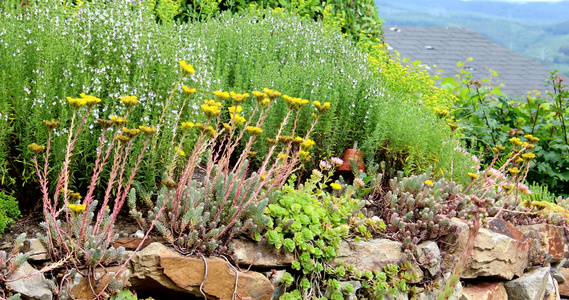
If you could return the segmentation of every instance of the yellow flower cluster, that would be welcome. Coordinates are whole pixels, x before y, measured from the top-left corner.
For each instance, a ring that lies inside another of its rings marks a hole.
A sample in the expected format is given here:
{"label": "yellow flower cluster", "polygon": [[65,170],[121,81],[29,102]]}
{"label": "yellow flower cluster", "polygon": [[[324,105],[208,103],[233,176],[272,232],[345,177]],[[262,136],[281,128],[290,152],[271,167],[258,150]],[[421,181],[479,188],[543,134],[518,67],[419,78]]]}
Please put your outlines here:
{"label": "yellow flower cluster", "polygon": [[233,114],[242,112],[243,108],[240,106],[230,106],[232,107],[228,107],[228,111]]}
{"label": "yellow flower cluster", "polygon": [[87,105],[89,108],[98,103],[101,102],[101,99],[93,96],[87,95],[86,95],[82,93],[80,98],[65,97],[73,108],[78,109],[82,107],[83,106]]}
{"label": "yellow flower cluster", "polygon": [[113,123],[118,126],[124,126],[127,122],[127,120],[121,117],[119,117],[112,115],[110,118]]}
{"label": "yellow flower cluster", "polygon": [[230,94],[234,103],[239,104],[241,103],[251,95],[249,93],[239,94],[238,94],[232,91]]}
{"label": "yellow flower cluster", "polygon": [[220,114],[221,112],[221,108],[222,104],[220,102],[216,102],[213,100],[207,100],[206,99],[205,104],[201,105],[201,108],[204,112],[207,118],[210,119]]}
{"label": "yellow flower cluster", "polygon": [[179,147],[175,147],[175,150],[180,156],[184,157],[185,155],[185,151],[182,151],[184,150],[177,148]]}
{"label": "yellow flower cluster", "polygon": [[181,68],[185,75],[190,75],[195,73],[195,70],[192,65],[188,64],[183,60],[179,62]]}
{"label": "yellow flower cluster", "polygon": [[37,154],[45,150],[46,147],[38,144],[34,142],[34,143],[29,144],[28,147],[34,154]]}
{"label": "yellow flower cluster", "polygon": [[250,134],[254,135],[258,135],[262,133],[264,131],[261,128],[252,126],[247,126],[246,129]]}
{"label": "yellow flower cluster", "polygon": [[214,91],[213,94],[217,97],[219,97],[217,98],[221,101],[227,100],[225,99],[229,98],[230,94],[228,92],[218,91]]}
{"label": "yellow flower cluster", "polygon": [[517,146],[521,146],[523,144],[520,139],[516,137],[513,137],[509,139],[510,143],[512,143],[512,145]]}
{"label": "yellow flower cluster", "polygon": [[520,171],[517,167],[513,167],[513,168],[508,169],[509,173],[513,174],[517,174],[521,172]]}
{"label": "yellow flower cluster", "polygon": [[140,125],[139,128],[148,138],[157,132],[157,129],[156,128],[152,128],[148,126]]}
{"label": "yellow flower cluster", "polygon": [[187,86],[183,85],[182,84],[182,88],[184,92],[188,95],[192,95],[193,94],[197,91],[196,88],[191,88]]}
{"label": "yellow flower cluster", "polygon": [[530,134],[526,134],[528,135],[524,135],[524,139],[525,137],[527,141],[531,144],[537,143],[540,139]]}
{"label": "yellow flower cluster", "polygon": [[182,122],[181,125],[181,130],[183,130],[184,131],[189,129],[195,126],[196,125],[192,122]]}
{"label": "yellow flower cluster", "polygon": [[297,110],[301,108],[309,102],[308,100],[294,97],[291,97],[287,95],[282,96],[285,100],[288,109],[293,110]]}
{"label": "yellow flower cluster", "polygon": [[339,183],[333,182],[335,183],[331,183],[330,186],[332,189],[336,190],[340,190],[342,187]]}
{"label": "yellow flower cluster", "polygon": [[68,207],[70,209],[74,212],[78,214],[81,213],[86,210],[86,205],[78,204],[69,204]]}
{"label": "yellow flower cluster", "polygon": [[280,97],[281,95],[281,93],[277,91],[266,88],[264,88],[264,92],[267,94],[271,101],[272,101]]}
{"label": "yellow flower cluster", "polygon": [[317,110],[318,112],[318,113],[322,114],[329,110],[331,106],[330,102],[325,102],[322,104],[318,101],[314,101],[313,104]]}
{"label": "yellow flower cluster", "polygon": [[427,180],[423,183],[426,185],[430,187],[433,187],[434,185],[434,184],[431,180]]}
{"label": "yellow flower cluster", "polygon": [[231,119],[234,120],[234,124],[238,126],[243,125],[246,121],[246,119],[238,114],[231,113],[230,116]]}
{"label": "yellow flower cluster", "polygon": [[99,118],[97,118],[97,122],[105,129],[106,129],[114,125],[114,122],[111,120],[107,120]]}
{"label": "yellow flower cluster", "polygon": [[315,144],[315,142],[314,141],[310,139],[305,139],[300,145],[301,149],[305,151],[310,151],[313,147]]}
{"label": "yellow flower cluster", "polygon": [[216,133],[213,127],[211,126],[204,126],[204,125],[200,123],[197,123],[194,125],[204,133],[209,135],[212,137],[214,137]]}
{"label": "yellow flower cluster", "polygon": [[137,104],[139,101],[137,98],[137,96],[125,96],[123,97],[119,97],[120,99],[127,108],[130,108]]}
{"label": "yellow flower cluster", "polygon": [[478,174],[469,172],[468,175],[472,180],[473,178],[473,180],[478,178],[479,175]]}
{"label": "yellow flower cluster", "polygon": [[525,153],[521,155],[521,157],[524,161],[528,161],[528,162],[534,159],[537,156],[533,153],[530,152],[526,153]]}
{"label": "yellow flower cluster", "polygon": [[60,122],[55,120],[55,119],[50,120],[52,121],[47,120],[43,120],[44,125],[50,130],[51,130],[59,126],[60,124]]}
{"label": "yellow flower cluster", "polygon": [[132,139],[134,137],[140,133],[140,130],[138,129],[130,129],[126,127],[123,127],[122,130],[124,135]]}

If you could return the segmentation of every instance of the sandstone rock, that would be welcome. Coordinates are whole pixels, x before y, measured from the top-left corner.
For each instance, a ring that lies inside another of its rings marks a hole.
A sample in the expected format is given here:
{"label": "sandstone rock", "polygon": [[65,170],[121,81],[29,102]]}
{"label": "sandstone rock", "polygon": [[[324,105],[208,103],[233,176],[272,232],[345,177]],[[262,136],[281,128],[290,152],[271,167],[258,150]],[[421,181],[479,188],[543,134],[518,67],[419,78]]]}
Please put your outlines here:
{"label": "sandstone rock", "polygon": [[543,299],[546,294],[548,283],[551,278],[549,271],[549,267],[542,267],[531,270],[518,278],[505,283],[505,287],[507,291],[509,299],[524,300],[528,300]]}
{"label": "sandstone rock", "polygon": [[[112,243],[112,246],[115,248],[121,247],[121,246],[128,250],[133,250],[137,248],[142,241],[142,238],[132,237],[122,237],[124,238],[119,238]],[[143,249],[149,245],[155,242],[160,242],[166,240],[163,238],[147,238],[139,250]]]}
{"label": "sandstone rock", "polygon": [[350,244],[345,241],[342,243],[337,251],[337,257],[329,263],[334,267],[338,265],[340,261],[343,261],[345,265],[354,265],[356,270],[380,270],[388,264],[398,264],[402,262],[406,259],[404,254],[402,251],[402,244],[398,242],[386,239],[376,239],[371,241],[355,242]]}
{"label": "sandstone rock", "polygon": [[206,259],[207,263],[207,275],[206,272],[206,265],[202,259],[190,257],[181,257],[177,255],[160,255],[160,266],[163,270],[164,274],[169,278],[179,287],[189,291],[193,291],[203,283],[203,292],[207,295],[215,299],[233,299],[234,291],[242,298],[265,300],[271,299],[274,289],[273,285],[266,277],[259,273],[250,271],[246,273],[238,271],[232,267],[223,259],[214,257]]}
{"label": "sandstone rock", "polygon": [[508,300],[508,295],[504,286],[503,282],[484,282],[482,283],[472,284],[464,286],[462,290],[462,294],[459,300]]}
{"label": "sandstone rock", "polygon": [[559,292],[558,284],[556,280],[552,279],[551,284],[552,282],[553,286],[551,290],[547,292],[546,296],[545,296],[544,300],[561,300]]}
{"label": "sandstone rock", "polygon": [[99,268],[95,270],[93,276],[89,279],[77,273],[76,272],[72,282],[70,283],[69,290],[74,299],[96,299],[97,295],[102,292],[105,287],[109,283],[111,279],[115,278],[116,282],[121,286],[127,286],[128,284],[130,272],[126,267],[121,270],[119,266],[114,266],[105,268]]}
{"label": "sandstone rock", "polygon": [[[562,282],[564,283],[559,282],[559,292],[560,296],[565,297],[569,297],[569,281]],[[567,278],[569,275],[569,268],[560,268],[559,271],[564,277],[565,278]]]}
{"label": "sandstone rock", "polygon": [[[152,290],[156,291],[165,290],[169,290],[181,292],[185,292],[187,291],[179,287],[167,276],[162,272],[160,264],[160,255],[177,255],[183,257],[173,250],[159,243],[152,243],[143,250],[134,255],[129,265],[129,268],[131,272],[131,279],[130,281],[133,288],[144,291]],[[199,293],[199,289],[193,291],[193,293]]]}
{"label": "sandstone rock", "polygon": [[23,246],[20,250],[20,252],[24,253],[29,255],[28,261],[44,261],[50,259],[47,247],[38,239],[28,239],[24,241]]}
{"label": "sandstone rock", "polygon": [[[143,250],[135,254],[130,265],[131,273],[131,283],[134,289],[147,291],[166,290],[189,293],[201,297],[201,293],[199,288],[203,281],[205,274],[205,262],[200,258],[186,257],[159,243],[152,243]],[[214,299],[232,299],[236,278],[235,270],[224,260],[219,258],[206,258],[208,273],[202,289],[206,295]],[[270,281],[260,273],[250,271],[246,273],[238,272],[237,293],[240,297],[249,297],[253,299],[271,299],[274,289]]]}
{"label": "sandstone rock", "polygon": [[33,267],[28,262],[24,262],[8,279],[9,280],[19,279],[15,281],[6,283],[7,287],[15,293],[21,293],[24,299],[39,300],[49,300],[53,299],[53,294],[46,279],[43,274],[38,274],[25,278],[23,278],[39,271]]}
{"label": "sandstone rock", "polygon": [[293,254],[285,251],[284,247],[280,249],[276,249],[272,246],[268,245],[266,241],[260,242],[255,242],[247,240],[237,239],[233,239],[234,254],[239,265],[246,266],[252,265],[256,267],[267,268],[289,267],[295,259]]}
{"label": "sandstone rock", "polygon": [[426,241],[417,245],[417,249],[415,251],[414,255],[417,260],[422,266],[422,268],[429,272],[430,275],[433,276],[439,271],[441,264],[441,260],[442,260],[440,251],[436,243],[431,241]]}
{"label": "sandstone rock", "polygon": [[560,260],[565,257],[565,253],[569,252],[567,246],[569,241],[565,233],[565,229],[563,227],[547,224],[542,224],[529,225],[521,226],[517,228],[529,238],[539,241],[539,248],[552,256],[555,260]]}
{"label": "sandstone rock", "polygon": [[[515,227],[508,223],[503,223],[501,231],[510,235],[510,236],[481,228],[475,240],[474,248],[467,262],[466,268],[461,277],[464,278],[475,278],[481,276],[495,277],[510,280],[516,275],[521,276],[525,268],[528,266],[530,245],[528,241],[520,240],[523,236]],[[459,257],[463,254],[469,234],[469,226],[459,219],[452,219],[451,222],[460,228],[457,236],[451,237],[446,237],[445,242],[456,245],[447,251],[448,254],[443,264],[448,269],[452,268],[452,261],[453,257]]]}

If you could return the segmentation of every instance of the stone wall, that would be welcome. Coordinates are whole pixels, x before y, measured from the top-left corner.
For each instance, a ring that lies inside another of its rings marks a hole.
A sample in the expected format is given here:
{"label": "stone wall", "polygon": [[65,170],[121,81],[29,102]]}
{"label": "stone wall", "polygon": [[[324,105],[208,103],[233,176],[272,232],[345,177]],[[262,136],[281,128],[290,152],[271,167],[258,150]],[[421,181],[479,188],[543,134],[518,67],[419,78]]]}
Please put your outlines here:
{"label": "stone wall", "polygon": [[[185,257],[159,242],[152,243],[135,255],[125,269],[111,268],[98,270],[91,282],[106,282],[118,272],[118,280],[128,281],[131,288],[143,294],[154,295],[174,295],[167,298],[174,299],[182,296],[213,299],[232,299],[235,292],[242,299],[277,299],[281,292],[279,277],[287,270],[294,259],[293,255],[264,244],[241,240],[234,240],[235,255],[239,266],[234,266],[223,258]],[[475,241],[475,246],[468,260],[464,271],[451,299],[462,300],[508,299],[521,300],[561,299],[569,296],[569,264],[565,261],[569,255],[567,234],[564,228],[543,224],[516,227],[502,220],[493,220],[488,229],[481,229]],[[448,278],[449,274],[440,270],[450,270],[456,258],[463,253],[469,233],[469,227],[460,220],[451,220],[459,229],[457,234],[446,237],[438,243],[428,241],[420,243],[411,259],[414,263],[413,270],[418,275],[417,284],[425,278]],[[356,270],[368,270],[381,269],[386,265],[411,260],[404,254],[401,243],[385,239],[376,239],[357,243],[343,243],[338,251],[338,257],[331,264],[343,263],[354,265]],[[22,293],[28,299],[56,299],[49,289],[43,274],[38,274],[8,284],[13,291]],[[30,240],[25,248],[31,255],[30,262],[12,277],[19,277],[36,272],[33,265],[47,258],[40,242]],[[80,277],[71,279],[70,292],[78,299],[93,299],[93,291],[88,285],[89,280]],[[440,291],[433,288],[428,289],[419,284],[419,294],[414,295],[414,299],[436,299]],[[408,295],[400,294],[394,298],[388,295],[386,299],[410,299]],[[438,245],[450,245],[441,250]]]}

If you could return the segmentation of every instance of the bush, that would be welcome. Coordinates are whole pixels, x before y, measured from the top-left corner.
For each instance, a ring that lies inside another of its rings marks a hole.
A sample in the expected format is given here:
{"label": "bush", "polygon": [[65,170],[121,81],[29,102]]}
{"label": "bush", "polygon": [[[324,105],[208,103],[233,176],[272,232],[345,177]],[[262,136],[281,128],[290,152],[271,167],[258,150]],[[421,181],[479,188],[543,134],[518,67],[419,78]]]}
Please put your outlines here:
{"label": "bush", "polygon": [[18,203],[15,198],[7,194],[0,190],[0,237],[2,236],[1,233],[3,233],[7,226],[13,223],[15,219],[19,218],[21,215],[20,211],[18,207]]}

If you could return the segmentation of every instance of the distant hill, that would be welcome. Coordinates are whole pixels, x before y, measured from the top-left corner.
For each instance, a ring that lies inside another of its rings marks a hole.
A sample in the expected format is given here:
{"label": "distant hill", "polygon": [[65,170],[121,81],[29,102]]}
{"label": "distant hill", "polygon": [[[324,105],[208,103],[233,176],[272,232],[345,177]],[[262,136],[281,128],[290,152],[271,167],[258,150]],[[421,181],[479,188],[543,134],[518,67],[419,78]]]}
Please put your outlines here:
{"label": "distant hill", "polygon": [[558,70],[565,76],[569,76],[569,1],[557,2],[539,2],[517,3],[490,1],[475,1],[441,0],[428,1],[418,0],[400,0],[396,1],[376,0],[380,18],[387,20],[383,26],[397,25],[449,27],[468,27],[489,39],[545,65],[551,69]]}

